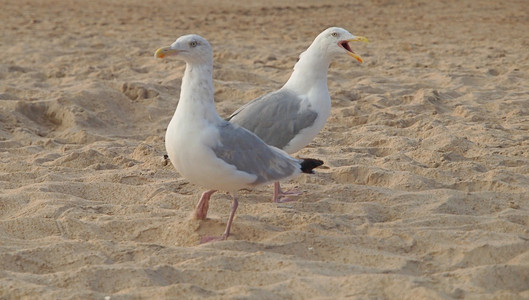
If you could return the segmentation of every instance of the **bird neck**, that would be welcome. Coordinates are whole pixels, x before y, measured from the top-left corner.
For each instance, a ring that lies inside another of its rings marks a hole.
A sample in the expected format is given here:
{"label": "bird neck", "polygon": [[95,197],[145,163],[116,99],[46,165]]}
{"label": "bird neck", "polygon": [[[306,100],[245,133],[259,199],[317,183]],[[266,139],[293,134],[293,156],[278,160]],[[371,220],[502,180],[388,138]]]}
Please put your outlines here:
{"label": "bird neck", "polygon": [[294,65],[294,70],[284,87],[286,87],[299,93],[308,93],[313,88],[327,88],[327,75],[330,64],[330,60],[317,46],[313,44],[304,52],[300,56],[299,61]]}
{"label": "bird neck", "polygon": [[211,123],[217,122],[220,118],[216,111],[214,101],[214,89],[212,79],[212,63],[206,64],[195,64],[187,63],[182,82],[179,102],[174,116],[185,112],[186,118],[193,118],[197,120],[204,120]]}

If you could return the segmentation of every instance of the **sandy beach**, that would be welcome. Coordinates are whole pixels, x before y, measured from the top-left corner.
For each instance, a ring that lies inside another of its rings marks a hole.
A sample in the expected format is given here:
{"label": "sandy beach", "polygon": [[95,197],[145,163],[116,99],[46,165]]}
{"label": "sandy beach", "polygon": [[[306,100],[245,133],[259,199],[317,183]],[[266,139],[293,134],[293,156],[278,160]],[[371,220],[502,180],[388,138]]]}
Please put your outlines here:
{"label": "sandy beach", "polygon": [[[1,7],[0,64],[0,299],[490,299],[529,299],[529,33],[529,9],[526,0],[438,1],[393,0],[276,1],[138,1],[3,0]],[[230,211],[230,196],[219,192],[212,197],[208,220],[193,220],[191,214],[204,188],[191,184],[163,161],[165,131],[177,104],[185,64],[177,59],[156,60],[153,52],[184,34],[197,33],[210,41],[214,52],[214,80],[217,111],[224,118],[250,100],[281,87],[288,78],[297,59],[319,33],[330,26],[340,26],[354,34],[367,37],[371,42],[350,44],[365,61],[361,64],[345,55],[332,63],[327,80],[332,101],[331,117],[320,134],[295,156],[321,158],[326,164],[313,175],[304,174],[281,184],[287,189],[296,188],[304,192],[290,203],[271,203],[271,185],[240,191],[240,204],[228,241],[200,244],[201,236],[222,234]]]}

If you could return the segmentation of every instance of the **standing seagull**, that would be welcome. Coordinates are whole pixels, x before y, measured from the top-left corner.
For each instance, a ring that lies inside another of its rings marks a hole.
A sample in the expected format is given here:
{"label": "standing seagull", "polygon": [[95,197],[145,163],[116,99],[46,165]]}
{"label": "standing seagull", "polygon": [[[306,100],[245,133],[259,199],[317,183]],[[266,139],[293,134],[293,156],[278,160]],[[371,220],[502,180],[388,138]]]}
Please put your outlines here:
{"label": "standing seagull", "polygon": [[302,173],[313,173],[312,169],[323,164],[321,160],[292,158],[282,150],[269,146],[254,134],[238,125],[222,119],[216,112],[214,102],[214,89],[212,81],[213,61],[212,48],[205,39],[197,35],[186,35],[177,39],[171,46],[158,49],[154,56],[158,58],[174,55],[186,61],[186,67],[182,82],[180,97],[176,110],[167,128],[165,139],[167,153],[176,170],[192,183],[211,189],[203,194],[195,212],[197,218],[202,219],[206,218],[210,193],[206,201],[204,195],[218,190],[228,191],[232,196],[233,202],[225,231],[221,237],[203,239],[203,242],[214,240],[225,240],[229,235],[231,226],[238,204],[236,192],[240,189],[287,178]]}
{"label": "standing seagull", "polygon": [[[238,109],[227,120],[232,123],[236,123],[254,133],[269,145],[279,148],[290,154],[297,152],[311,142],[324,126],[330,114],[331,102],[327,84],[327,77],[328,69],[332,60],[345,53],[353,57],[359,62],[363,62],[360,56],[351,49],[349,42],[358,41],[367,42],[367,38],[353,35],[343,28],[331,27],[320,33],[306,51],[301,54],[299,60],[294,66],[294,70],[286,84],[278,90],[257,98]],[[273,202],[279,202],[290,201],[284,196],[300,194],[296,192],[283,192],[278,181],[275,181],[274,186]],[[208,191],[205,197],[209,197],[215,191]]]}

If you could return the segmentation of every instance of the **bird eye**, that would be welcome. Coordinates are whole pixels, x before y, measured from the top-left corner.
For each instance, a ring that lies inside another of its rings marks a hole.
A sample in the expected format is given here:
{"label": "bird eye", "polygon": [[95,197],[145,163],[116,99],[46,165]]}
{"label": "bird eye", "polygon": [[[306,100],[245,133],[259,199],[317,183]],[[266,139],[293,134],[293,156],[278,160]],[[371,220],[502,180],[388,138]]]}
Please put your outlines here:
{"label": "bird eye", "polygon": [[196,47],[198,43],[196,41],[192,41],[188,44],[192,47]]}
{"label": "bird eye", "polygon": [[337,37],[338,35],[338,33],[337,32],[333,32],[330,34],[334,37]]}

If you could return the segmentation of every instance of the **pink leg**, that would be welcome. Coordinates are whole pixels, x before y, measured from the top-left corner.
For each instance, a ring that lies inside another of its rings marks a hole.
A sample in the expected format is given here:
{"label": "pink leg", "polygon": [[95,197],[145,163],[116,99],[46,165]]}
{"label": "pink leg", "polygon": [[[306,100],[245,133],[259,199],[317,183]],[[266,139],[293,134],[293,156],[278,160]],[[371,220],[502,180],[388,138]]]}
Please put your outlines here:
{"label": "pink leg", "polygon": [[228,222],[224,233],[219,237],[204,237],[201,239],[201,243],[206,243],[216,241],[220,241],[225,240],[228,238],[233,220],[238,206],[238,202],[236,194],[235,193],[232,195],[233,201],[231,206],[231,210]]}
{"label": "pink leg", "polygon": [[209,206],[209,201],[212,194],[216,192],[216,190],[209,190],[205,192],[204,192],[201,197],[196,207],[194,217],[197,219],[205,219],[207,216],[207,214]]}
{"label": "pink leg", "polygon": [[292,196],[297,196],[301,194],[299,191],[290,191],[284,192],[281,190],[280,183],[278,182],[274,182],[274,190],[273,197],[272,201],[275,203],[282,203],[291,201],[293,200],[285,196],[291,195]]}

